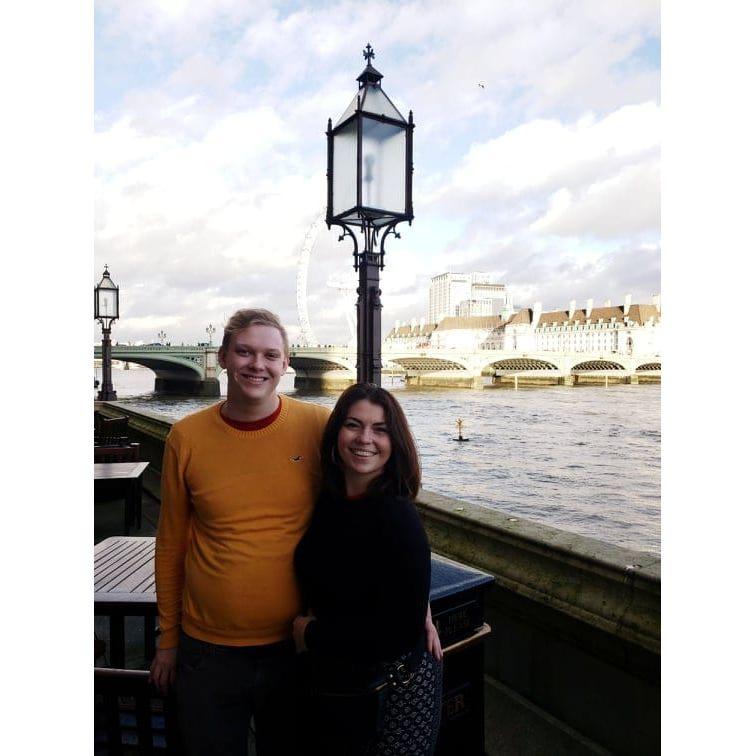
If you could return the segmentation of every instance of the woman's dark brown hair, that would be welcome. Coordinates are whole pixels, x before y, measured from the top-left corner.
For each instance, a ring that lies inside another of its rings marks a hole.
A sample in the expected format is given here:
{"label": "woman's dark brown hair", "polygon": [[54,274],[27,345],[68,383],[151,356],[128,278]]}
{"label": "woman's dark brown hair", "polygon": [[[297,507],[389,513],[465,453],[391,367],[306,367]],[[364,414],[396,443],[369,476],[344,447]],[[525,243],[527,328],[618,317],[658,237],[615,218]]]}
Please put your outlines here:
{"label": "woman's dark brown hair", "polygon": [[345,495],[345,484],[337,447],[337,438],[352,406],[360,400],[366,400],[384,409],[385,423],[393,449],[381,475],[370,483],[368,490],[371,495],[401,495],[413,500],[418,493],[421,477],[419,460],[413,437],[403,411],[397,400],[386,390],[373,384],[360,383],[346,389],[336,403],[325,429],[321,446],[321,467],[324,491],[332,495]]}

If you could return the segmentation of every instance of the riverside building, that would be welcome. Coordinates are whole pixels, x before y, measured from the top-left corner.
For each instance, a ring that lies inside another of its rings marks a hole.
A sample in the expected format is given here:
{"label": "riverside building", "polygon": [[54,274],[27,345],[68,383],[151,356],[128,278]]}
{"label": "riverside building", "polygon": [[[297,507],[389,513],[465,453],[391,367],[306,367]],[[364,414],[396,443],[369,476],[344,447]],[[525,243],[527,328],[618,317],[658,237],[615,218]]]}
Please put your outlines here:
{"label": "riverside building", "polygon": [[540,302],[514,313],[504,312],[491,315],[445,316],[437,324],[413,321],[409,324],[397,322],[386,338],[384,344],[387,349],[400,350],[448,349],[461,351],[498,350],[515,353],[540,352],[645,355],[661,355],[661,308],[659,295],[653,295],[650,304],[632,304],[631,296],[627,294],[622,305],[613,306],[607,301],[602,307],[594,308],[592,299],[587,300],[584,308],[577,308],[575,299],[570,302],[566,310],[543,311]]}
{"label": "riverside building", "polygon": [[428,324],[438,324],[446,317],[479,317],[497,315],[502,312],[511,313],[511,298],[504,285],[491,282],[491,275],[479,272],[463,273],[448,272],[432,277],[429,291]]}

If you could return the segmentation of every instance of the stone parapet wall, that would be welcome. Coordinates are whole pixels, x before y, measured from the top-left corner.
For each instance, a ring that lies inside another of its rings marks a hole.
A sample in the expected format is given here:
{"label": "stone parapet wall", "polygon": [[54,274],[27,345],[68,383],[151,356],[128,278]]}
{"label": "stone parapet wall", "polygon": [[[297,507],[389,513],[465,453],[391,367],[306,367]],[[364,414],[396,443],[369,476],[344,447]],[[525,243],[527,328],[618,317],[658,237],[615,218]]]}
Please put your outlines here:
{"label": "stone parapet wall", "polygon": [[528,599],[543,603],[572,617],[656,653],[660,651],[660,559],[652,554],[634,551],[506,514],[497,510],[422,490],[417,503],[434,551],[492,574],[500,586]]}
{"label": "stone parapet wall", "polygon": [[[417,503],[433,551],[491,574],[496,579],[486,598],[486,619],[494,631],[486,646],[486,738],[488,754],[528,754],[551,753],[555,743],[561,743],[558,753],[656,754],[660,749],[660,559],[652,554],[626,549],[423,489]],[[497,723],[520,723],[515,729]]]}

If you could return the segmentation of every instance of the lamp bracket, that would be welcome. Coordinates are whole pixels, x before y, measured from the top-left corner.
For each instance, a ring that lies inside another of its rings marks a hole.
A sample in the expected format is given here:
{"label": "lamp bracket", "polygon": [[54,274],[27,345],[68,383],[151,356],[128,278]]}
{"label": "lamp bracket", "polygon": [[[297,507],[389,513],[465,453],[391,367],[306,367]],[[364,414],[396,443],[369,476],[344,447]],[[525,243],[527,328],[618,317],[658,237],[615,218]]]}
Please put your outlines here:
{"label": "lamp bracket", "polygon": [[335,222],[331,225],[337,225],[344,231],[338,238],[339,242],[345,239],[346,235],[349,234],[353,243],[354,270],[358,270],[358,243],[355,235],[351,229],[346,224]]}
{"label": "lamp bracket", "polygon": [[338,242],[344,240],[348,234],[353,243],[353,266],[355,271],[359,269],[359,258],[368,255],[375,255],[375,249],[378,245],[379,269],[384,270],[385,244],[388,236],[392,235],[398,239],[402,237],[396,230],[396,226],[401,220],[393,221],[382,229],[376,226],[369,220],[363,220],[361,230],[364,237],[364,248],[360,253],[356,236],[350,227],[346,224],[335,222],[331,225],[338,225],[343,231],[338,238]]}

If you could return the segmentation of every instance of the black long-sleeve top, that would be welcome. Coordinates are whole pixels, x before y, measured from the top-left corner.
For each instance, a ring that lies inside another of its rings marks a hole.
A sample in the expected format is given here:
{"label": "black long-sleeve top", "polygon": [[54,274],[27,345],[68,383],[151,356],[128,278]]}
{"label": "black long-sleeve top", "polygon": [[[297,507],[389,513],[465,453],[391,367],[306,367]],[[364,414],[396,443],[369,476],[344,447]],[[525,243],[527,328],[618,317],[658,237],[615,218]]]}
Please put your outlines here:
{"label": "black long-sleeve top", "polygon": [[430,583],[430,550],[427,538],[414,504],[406,498],[362,498],[357,500],[333,499],[321,496],[316,505],[312,521],[295,552],[295,568],[305,603],[316,617],[306,628],[305,642],[309,650],[331,656],[361,662],[391,661],[422,643]]}

